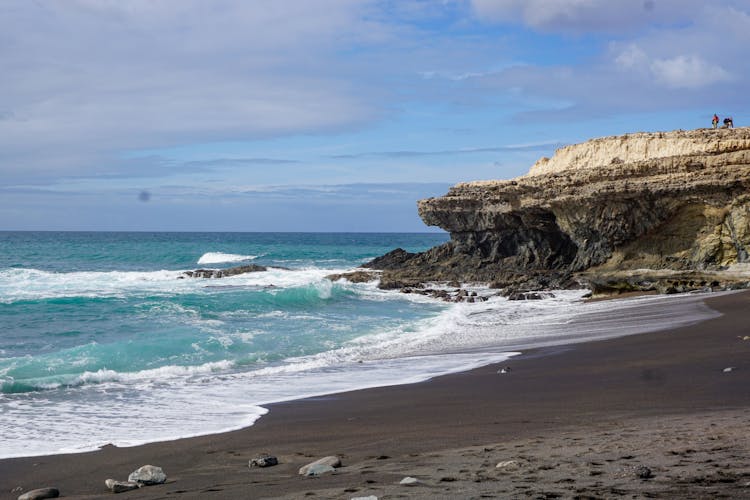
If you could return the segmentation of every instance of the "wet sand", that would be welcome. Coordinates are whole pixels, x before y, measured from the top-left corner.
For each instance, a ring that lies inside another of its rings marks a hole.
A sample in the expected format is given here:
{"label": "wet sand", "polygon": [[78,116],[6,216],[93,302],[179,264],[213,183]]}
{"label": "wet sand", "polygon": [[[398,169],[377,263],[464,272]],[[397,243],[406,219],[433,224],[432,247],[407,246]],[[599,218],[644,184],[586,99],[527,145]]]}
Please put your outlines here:
{"label": "wet sand", "polygon": [[[125,479],[130,472],[144,464],[160,465],[168,475],[168,483],[118,495],[122,498],[352,498],[373,495],[381,498],[750,498],[750,341],[741,338],[750,335],[750,292],[708,297],[706,303],[724,315],[689,327],[569,346],[531,350],[504,363],[415,384],[365,390],[272,405],[268,414],[247,430],[129,448],[108,447],[93,453],[0,460],[0,498],[16,498],[21,491],[53,485],[67,498],[99,498],[110,495],[104,486],[105,478]],[[309,479],[296,474],[300,466],[325,455],[341,455],[344,466],[335,473]],[[281,464],[270,468],[247,468],[248,461],[264,451],[278,456]],[[402,486],[397,483],[408,475],[420,480],[416,486]],[[499,367],[510,366],[510,373],[498,374]],[[650,472],[650,478],[641,478],[645,466]]]}

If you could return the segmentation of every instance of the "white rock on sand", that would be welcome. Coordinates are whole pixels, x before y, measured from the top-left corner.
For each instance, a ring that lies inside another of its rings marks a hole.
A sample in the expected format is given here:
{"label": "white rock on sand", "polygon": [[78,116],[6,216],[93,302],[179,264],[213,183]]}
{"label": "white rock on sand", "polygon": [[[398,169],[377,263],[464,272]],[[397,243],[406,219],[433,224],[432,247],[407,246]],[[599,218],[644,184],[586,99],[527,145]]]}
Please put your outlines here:
{"label": "white rock on sand", "polygon": [[106,487],[114,493],[119,493],[129,491],[140,488],[141,486],[139,483],[131,481],[119,481],[112,479],[107,479],[105,482]]}
{"label": "white rock on sand", "polygon": [[40,500],[50,498],[55,498],[59,497],[59,490],[55,488],[51,488],[42,488],[29,491],[19,496],[17,500]]}
{"label": "white rock on sand", "polygon": [[151,465],[145,465],[128,475],[128,481],[135,482],[144,485],[154,485],[166,482],[167,477],[163,470],[159,467]]}
{"label": "white rock on sand", "polygon": [[400,485],[411,486],[415,485],[420,483],[421,482],[417,479],[413,477],[404,477],[399,483]]}
{"label": "white rock on sand", "polygon": [[332,468],[336,468],[341,467],[342,463],[340,458],[336,456],[328,456],[310,463],[302,467],[298,471],[299,475],[309,475],[308,473],[310,469],[315,467],[318,470],[323,470],[315,466],[327,466]]}

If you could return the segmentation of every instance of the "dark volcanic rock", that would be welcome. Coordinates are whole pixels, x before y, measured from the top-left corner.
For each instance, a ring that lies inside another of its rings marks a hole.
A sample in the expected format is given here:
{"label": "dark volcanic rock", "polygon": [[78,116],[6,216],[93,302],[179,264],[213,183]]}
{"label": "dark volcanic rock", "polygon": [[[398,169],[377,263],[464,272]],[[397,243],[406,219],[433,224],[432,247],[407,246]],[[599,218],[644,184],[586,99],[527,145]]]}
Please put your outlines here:
{"label": "dark volcanic rock", "polygon": [[278,459],[274,455],[264,454],[249,461],[249,467],[258,467],[263,468],[278,465]]}
{"label": "dark volcanic rock", "polygon": [[258,265],[251,264],[247,265],[239,266],[226,269],[200,269],[193,271],[187,271],[183,273],[189,277],[200,278],[220,278],[242,274],[256,272],[262,272],[267,270],[267,267]]}
{"label": "dark volcanic rock", "polygon": [[408,252],[400,248],[398,248],[393,250],[362,265],[362,267],[379,270],[396,268],[407,262],[417,254]]}
{"label": "dark volcanic rock", "polygon": [[536,292],[527,291],[527,292],[516,291],[507,295],[508,300],[540,300],[545,298],[549,296],[542,293]]}
{"label": "dark volcanic rock", "polygon": [[345,279],[352,283],[363,283],[373,281],[379,278],[377,274],[373,272],[363,271],[353,271],[351,272],[329,275],[324,278],[333,281],[337,281],[341,279]]}
{"label": "dark volcanic rock", "polygon": [[651,469],[643,465],[640,465],[635,468],[634,472],[636,476],[637,477],[641,479],[649,479],[653,477],[653,473],[652,473]]}

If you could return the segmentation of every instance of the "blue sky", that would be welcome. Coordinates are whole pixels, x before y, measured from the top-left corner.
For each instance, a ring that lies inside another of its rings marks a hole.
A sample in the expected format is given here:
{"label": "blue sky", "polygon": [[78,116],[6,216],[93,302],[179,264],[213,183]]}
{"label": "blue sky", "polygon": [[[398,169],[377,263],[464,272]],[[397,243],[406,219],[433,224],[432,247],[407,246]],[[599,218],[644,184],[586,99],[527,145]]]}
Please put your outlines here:
{"label": "blue sky", "polygon": [[55,1],[1,0],[0,17],[0,230],[351,231],[429,231],[416,214],[417,199],[444,194],[453,183],[483,179],[507,179],[524,174],[539,157],[552,155],[557,147],[601,136],[638,131],[709,127],[712,114],[731,115],[741,127],[750,115],[750,57],[750,5],[749,1],[643,0],[251,0],[77,0]]}

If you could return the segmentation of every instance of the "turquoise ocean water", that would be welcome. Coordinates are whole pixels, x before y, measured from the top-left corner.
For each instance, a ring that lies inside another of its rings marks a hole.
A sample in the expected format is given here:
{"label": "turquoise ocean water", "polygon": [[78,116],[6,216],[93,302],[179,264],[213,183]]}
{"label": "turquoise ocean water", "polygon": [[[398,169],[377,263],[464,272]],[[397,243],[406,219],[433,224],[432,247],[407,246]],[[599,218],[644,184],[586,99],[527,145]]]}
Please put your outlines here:
{"label": "turquoise ocean water", "polygon": [[[612,307],[582,307],[581,292],[562,292],[547,300],[510,303],[490,289],[475,288],[490,300],[474,304],[449,304],[417,295],[378,290],[375,283],[359,284],[324,279],[327,274],[349,270],[396,247],[417,252],[448,240],[445,234],[160,233],[0,232],[0,458],[92,449],[110,443],[123,446],[217,432],[248,426],[266,412],[263,404],[358,388],[412,382],[509,358],[517,347],[612,335],[615,329],[605,326],[573,332],[567,326],[582,314],[605,313],[601,321],[612,319]],[[179,279],[183,271],[199,268],[223,268],[248,263],[287,268],[218,279]]]}

